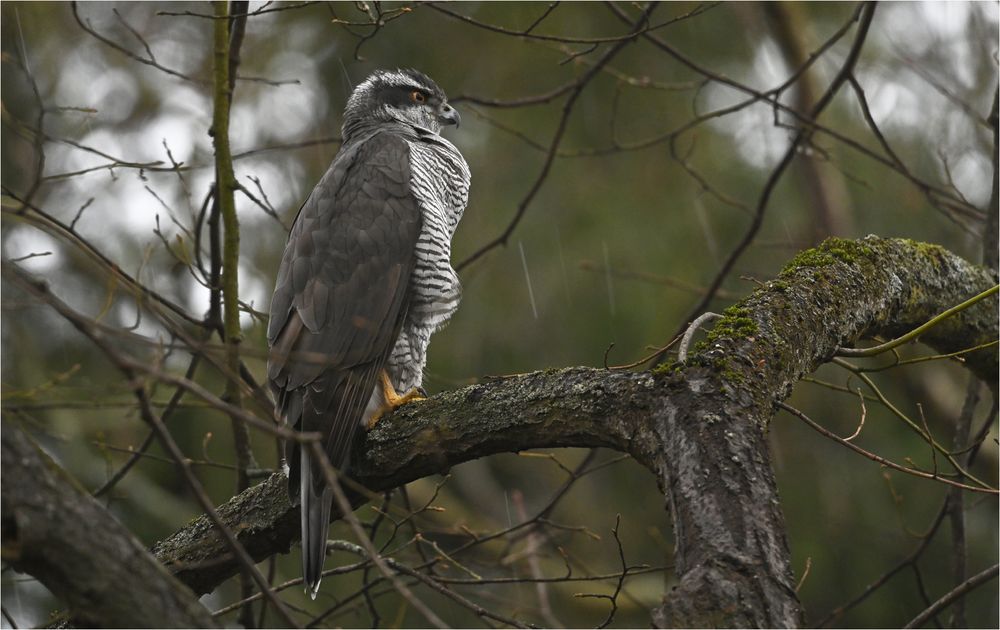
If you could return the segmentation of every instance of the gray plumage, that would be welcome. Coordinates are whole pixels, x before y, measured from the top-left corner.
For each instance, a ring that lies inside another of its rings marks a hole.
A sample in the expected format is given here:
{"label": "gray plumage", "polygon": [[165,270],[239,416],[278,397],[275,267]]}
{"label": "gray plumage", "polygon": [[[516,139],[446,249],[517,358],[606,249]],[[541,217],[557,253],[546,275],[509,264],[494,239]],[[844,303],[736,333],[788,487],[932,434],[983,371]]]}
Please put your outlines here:
{"label": "gray plumage", "polygon": [[[388,404],[378,378],[384,368],[396,391],[403,394],[421,385],[430,335],[448,321],[460,299],[460,283],[450,263],[450,242],[467,202],[470,180],[468,165],[455,147],[439,135],[442,126],[459,122],[458,113],[448,105],[444,92],[426,75],[412,70],[377,71],[354,89],[345,109],[342,147],[300,210],[291,231],[280,266],[270,311],[268,377],[280,415],[298,430],[322,433],[325,452],[334,468],[345,472],[358,429]],[[295,448],[290,452],[290,491],[301,503],[303,571],[307,589],[314,598],[320,584],[332,499],[321,469],[305,449]]]}

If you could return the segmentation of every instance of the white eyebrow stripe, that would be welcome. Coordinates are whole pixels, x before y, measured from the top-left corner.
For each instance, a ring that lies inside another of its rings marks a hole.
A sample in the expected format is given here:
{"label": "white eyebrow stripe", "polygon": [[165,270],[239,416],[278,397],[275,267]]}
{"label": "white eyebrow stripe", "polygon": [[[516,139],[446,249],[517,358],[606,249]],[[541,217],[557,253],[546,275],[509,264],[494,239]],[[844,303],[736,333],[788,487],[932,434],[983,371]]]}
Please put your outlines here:
{"label": "white eyebrow stripe", "polygon": [[[363,82],[359,84],[355,91],[359,93],[364,92],[370,92],[376,82],[384,83],[393,87],[416,90],[432,95],[437,95],[438,91],[431,86],[422,84],[417,81],[407,74],[399,70],[393,71],[380,71],[367,77]],[[446,100],[446,97],[442,96],[442,100]]]}

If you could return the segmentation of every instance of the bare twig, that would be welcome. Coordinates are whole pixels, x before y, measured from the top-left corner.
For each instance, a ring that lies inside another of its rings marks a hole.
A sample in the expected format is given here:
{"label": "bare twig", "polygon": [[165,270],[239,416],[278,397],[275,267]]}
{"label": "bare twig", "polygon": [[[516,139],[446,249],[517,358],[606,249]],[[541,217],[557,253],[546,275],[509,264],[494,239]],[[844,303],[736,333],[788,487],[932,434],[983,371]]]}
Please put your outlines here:
{"label": "bare twig", "polygon": [[718,3],[703,3],[686,13],[661,23],[654,25],[641,26],[646,20],[641,21],[635,25],[632,32],[625,35],[587,38],[583,37],[566,37],[551,35],[543,35],[531,32],[537,22],[524,31],[515,31],[499,26],[482,22],[443,7],[443,3],[429,2],[424,5],[463,22],[496,33],[534,40],[574,44],[593,44],[618,43],[630,41],[639,35],[652,32],[673,24],[699,15],[715,7]]}
{"label": "bare twig", "polygon": [[[952,489],[949,494],[949,516],[951,539],[951,558],[953,583],[958,587],[967,579],[967,559],[964,494],[957,489]],[[955,425],[953,444],[955,450],[966,448],[969,440],[974,412],[979,399],[980,381],[973,376],[969,375],[965,400],[960,414]],[[955,604],[952,614],[952,627],[956,628],[967,627],[964,599],[960,599]]]}
{"label": "bare twig", "polygon": [[184,17],[194,17],[213,20],[225,19],[254,17],[265,14],[283,11],[294,10],[304,8],[319,3],[314,1],[307,1],[298,3],[286,4],[274,7],[267,7],[248,12],[231,11],[224,15],[205,14],[188,11],[159,11],[155,14],[159,16]]}
{"label": "bare twig", "polygon": [[902,421],[932,448],[944,456],[951,465],[962,475],[978,484],[982,489],[994,490],[990,485],[968,472],[967,467],[962,465],[955,456],[935,440],[930,434],[926,432],[889,400],[873,380],[852,364],[840,358],[835,358],[830,362],[850,371],[858,376],[876,396],[881,404]]}
{"label": "bare twig", "polygon": [[861,432],[864,426],[867,414],[867,409],[865,403],[865,397],[860,387],[857,391],[858,394],[861,408],[860,420],[856,430],[852,435],[843,439],[848,442],[849,442],[856,438]]}
{"label": "bare twig", "polygon": [[[708,292],[690,311],[685,321],[690,320],[706,310],[714,297],[715,293],[729,274],[737,261],[749,247],[763,224],[764,215],[775,187],[803,143],[807,141],[811,135],[811,130],[800,130],[790,144],[783,157],[769,177],[760,194],[751,222],[740,241],[729,254],[709,286]],[[809,113],[810,119],[816,119],[825,109],[851,74],[863,48],[875,11],[875,4],[870,2],[864,4],[859,16],[858,30],[851,48],[842,66],[826,90]],[[659,357],[654,357],[653,363],[659,362]]]}
{"label": "bare twig", "polygon": [[812,420],[802,412],[780,401],[778,406],[788,412],[802,420],[809,426],[821,434],[882,465],[904,473],[923,478],[930,479],[955,487],[969,491],[995,495],[1000,494],[996,489],[973,486],[950,480],[939,475],[917,470],[900,465],[883,458],[837,436]]}
{"label": "bare twig", "polygon": [[10,262],[20,262],[34,258],[43,257],[52,255],[52,251],[46,251],[42,252],[32,252],[27,254],[23,256],[17,257],[10,259]]}
{"label": "bare twig", "polygon": [[[471,601],[452,590],[447,588],[437,579],[424,574],[391,558],[381,558],[385,563],[394,570],[407,575],[426,585],[436,591],[448,597],[457,603],[470,610],[480,617],[489,618],[517,628],[530,628],[535,627],[488,610]],[[371,555],[371,551],[344,541],[329,541],[330,547],[343,550],[372,560],[376,557]]]}
{"label": "bare twig", "polygon": [[370,558],[403,598],[407,600],[414,608],[420,612],[429,623],[439,628],[444,628],[448,627],[440,617],[415,596],[409,588],[391,571],[386,562],[362,528],[353,512],[351,505],[337,478],[338,474],[333,468],[320,445],[317,441],[311,446],[315,460],[320,462],[327,486],[332,490],[335,502],[364,548]]}
{"label": "bare twig", "polygon": [[963,598],[971,591],[997,577],[1000,565],[995,565],[970,578],[946,594],[908,623],[903,628],[919,628],[940,611],[946,608],[954,602]]}
{"label": "bare twig", "polygon": [[27,49],[20,20],[19,11],[15,10],[15,16],[21,48],[21,67],[28,81],[38,111],[35,124],[34,137],[35,167],[31,185],[21,201],[21,206],[17,212],[22,213],[28,208],[42,184],[46,162],[44,146],[44,124],[46,112],[38,86],[31,69],[27,54]]}
{"label": "bare twig", "polygon": [[[132,454],[127,461],[98,488],[91,493],[96,497],[100,497],[115,487],[141,458],[152,443],[156,433],[151,431],[146,437],[141,444]],[[178,406],[186,390],[177,387],[160,416],[161,421],[166,422]],[[201,355],[193,354],[187,368],[184,378],[189,380],[193,378],[194,374],[201,359]]]}
{"label": "bare twig", "polygon": [[[616,39],[617,43],[602,56],[599,61],[579,78],[563,106],[561,116],[544,163],[531,188],[519,204],[512,219],[501,235],[485,244],[456,266],[456,270],[460,271],[496,247],[504,245],[519,223],[531,202],[539,191],[547,177],[566,129],[569,117],[578,98],[590,81],[595,77],[599,70],[624,48],[624,46],[636,37],[637,32],[623,38]],[[640,18],[633,24],[633,30],[639,29],[642,24],[646,23],[655,5],[645,8]],[[450,12],[432,3],[433,8],[443,12]]]}
{"label": "bare twig", "polygon": [[812,557],[807,557],[804,570],[795,588],[796,593],[798,593],[805,582],[810,573],[811,568],[812,564]]}
{"label": "bare twig", "polygon": [[73,1],[71,5],[73,15],[79,27],[95,38],[111,48],[140,63],[157,69],[165,73],[190,82],[201,84],[208,84],[207,81],[193,78],[183,73],[164,66],[160,64],[153,57],[145,58],[135,54],[123,46],[99,33],[86,21],[79,15],[77,2]]}
{"label": "bare twig", "polygon": [[199,480],[192,470],[189,462],[158,415],[154,412],[143,380],[139,378],[132,362],[128,360],[94,330],[88,321],[55,296],[42,284],[34,281],[23,272],[12,265],[4,265],[3,269],[12,275],[22,287],[49,305],[99,348],[110,361],[120,370],[132,387],[132,391],[138,401],[141,415],[154,431],[163,446],[171,455],[196,499],[225,540],[244,569],[250,573],[261,590],[273,605],[284,621],[293,627],[298,627],[281,601],[269,587],[265,579],[256,568],[253,560],[219,516]]}

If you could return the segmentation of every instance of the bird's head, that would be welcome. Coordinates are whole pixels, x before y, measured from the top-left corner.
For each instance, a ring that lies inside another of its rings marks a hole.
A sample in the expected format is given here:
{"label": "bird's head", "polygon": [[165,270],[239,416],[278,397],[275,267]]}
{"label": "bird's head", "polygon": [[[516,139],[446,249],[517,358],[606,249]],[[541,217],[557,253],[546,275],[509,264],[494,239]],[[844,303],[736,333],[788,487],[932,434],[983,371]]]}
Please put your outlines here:
{"label": "bird's head", "polygon": [[434,81],[421,72],[410,69],[397,70],[377,70],[355,88],[348,100],[344,113],[343,136],[346,141],[357,131],[373,124],[397,122],[425,129],[436,134],[446,125],[458,125],[460,121],[459,113],[448,104],[445,93]]}

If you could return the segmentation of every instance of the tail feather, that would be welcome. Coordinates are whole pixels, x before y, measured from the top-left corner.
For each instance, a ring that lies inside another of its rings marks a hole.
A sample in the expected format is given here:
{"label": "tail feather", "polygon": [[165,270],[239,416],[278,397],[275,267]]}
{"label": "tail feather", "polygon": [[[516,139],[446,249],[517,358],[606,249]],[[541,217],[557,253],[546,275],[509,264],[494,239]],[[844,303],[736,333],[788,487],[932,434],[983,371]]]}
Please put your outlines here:
{"label": "tail feather", "polygon": [[[301,459],[300,470],[301,535],[303,575],[306,592],[312,599],[316,598],[322,577],[333,496],[333,491],[324,484],[312,483],[315,470],[310,461],[309,449],[303,448],[300,452]],[[322,490],[317,494],[317,485]]]}

